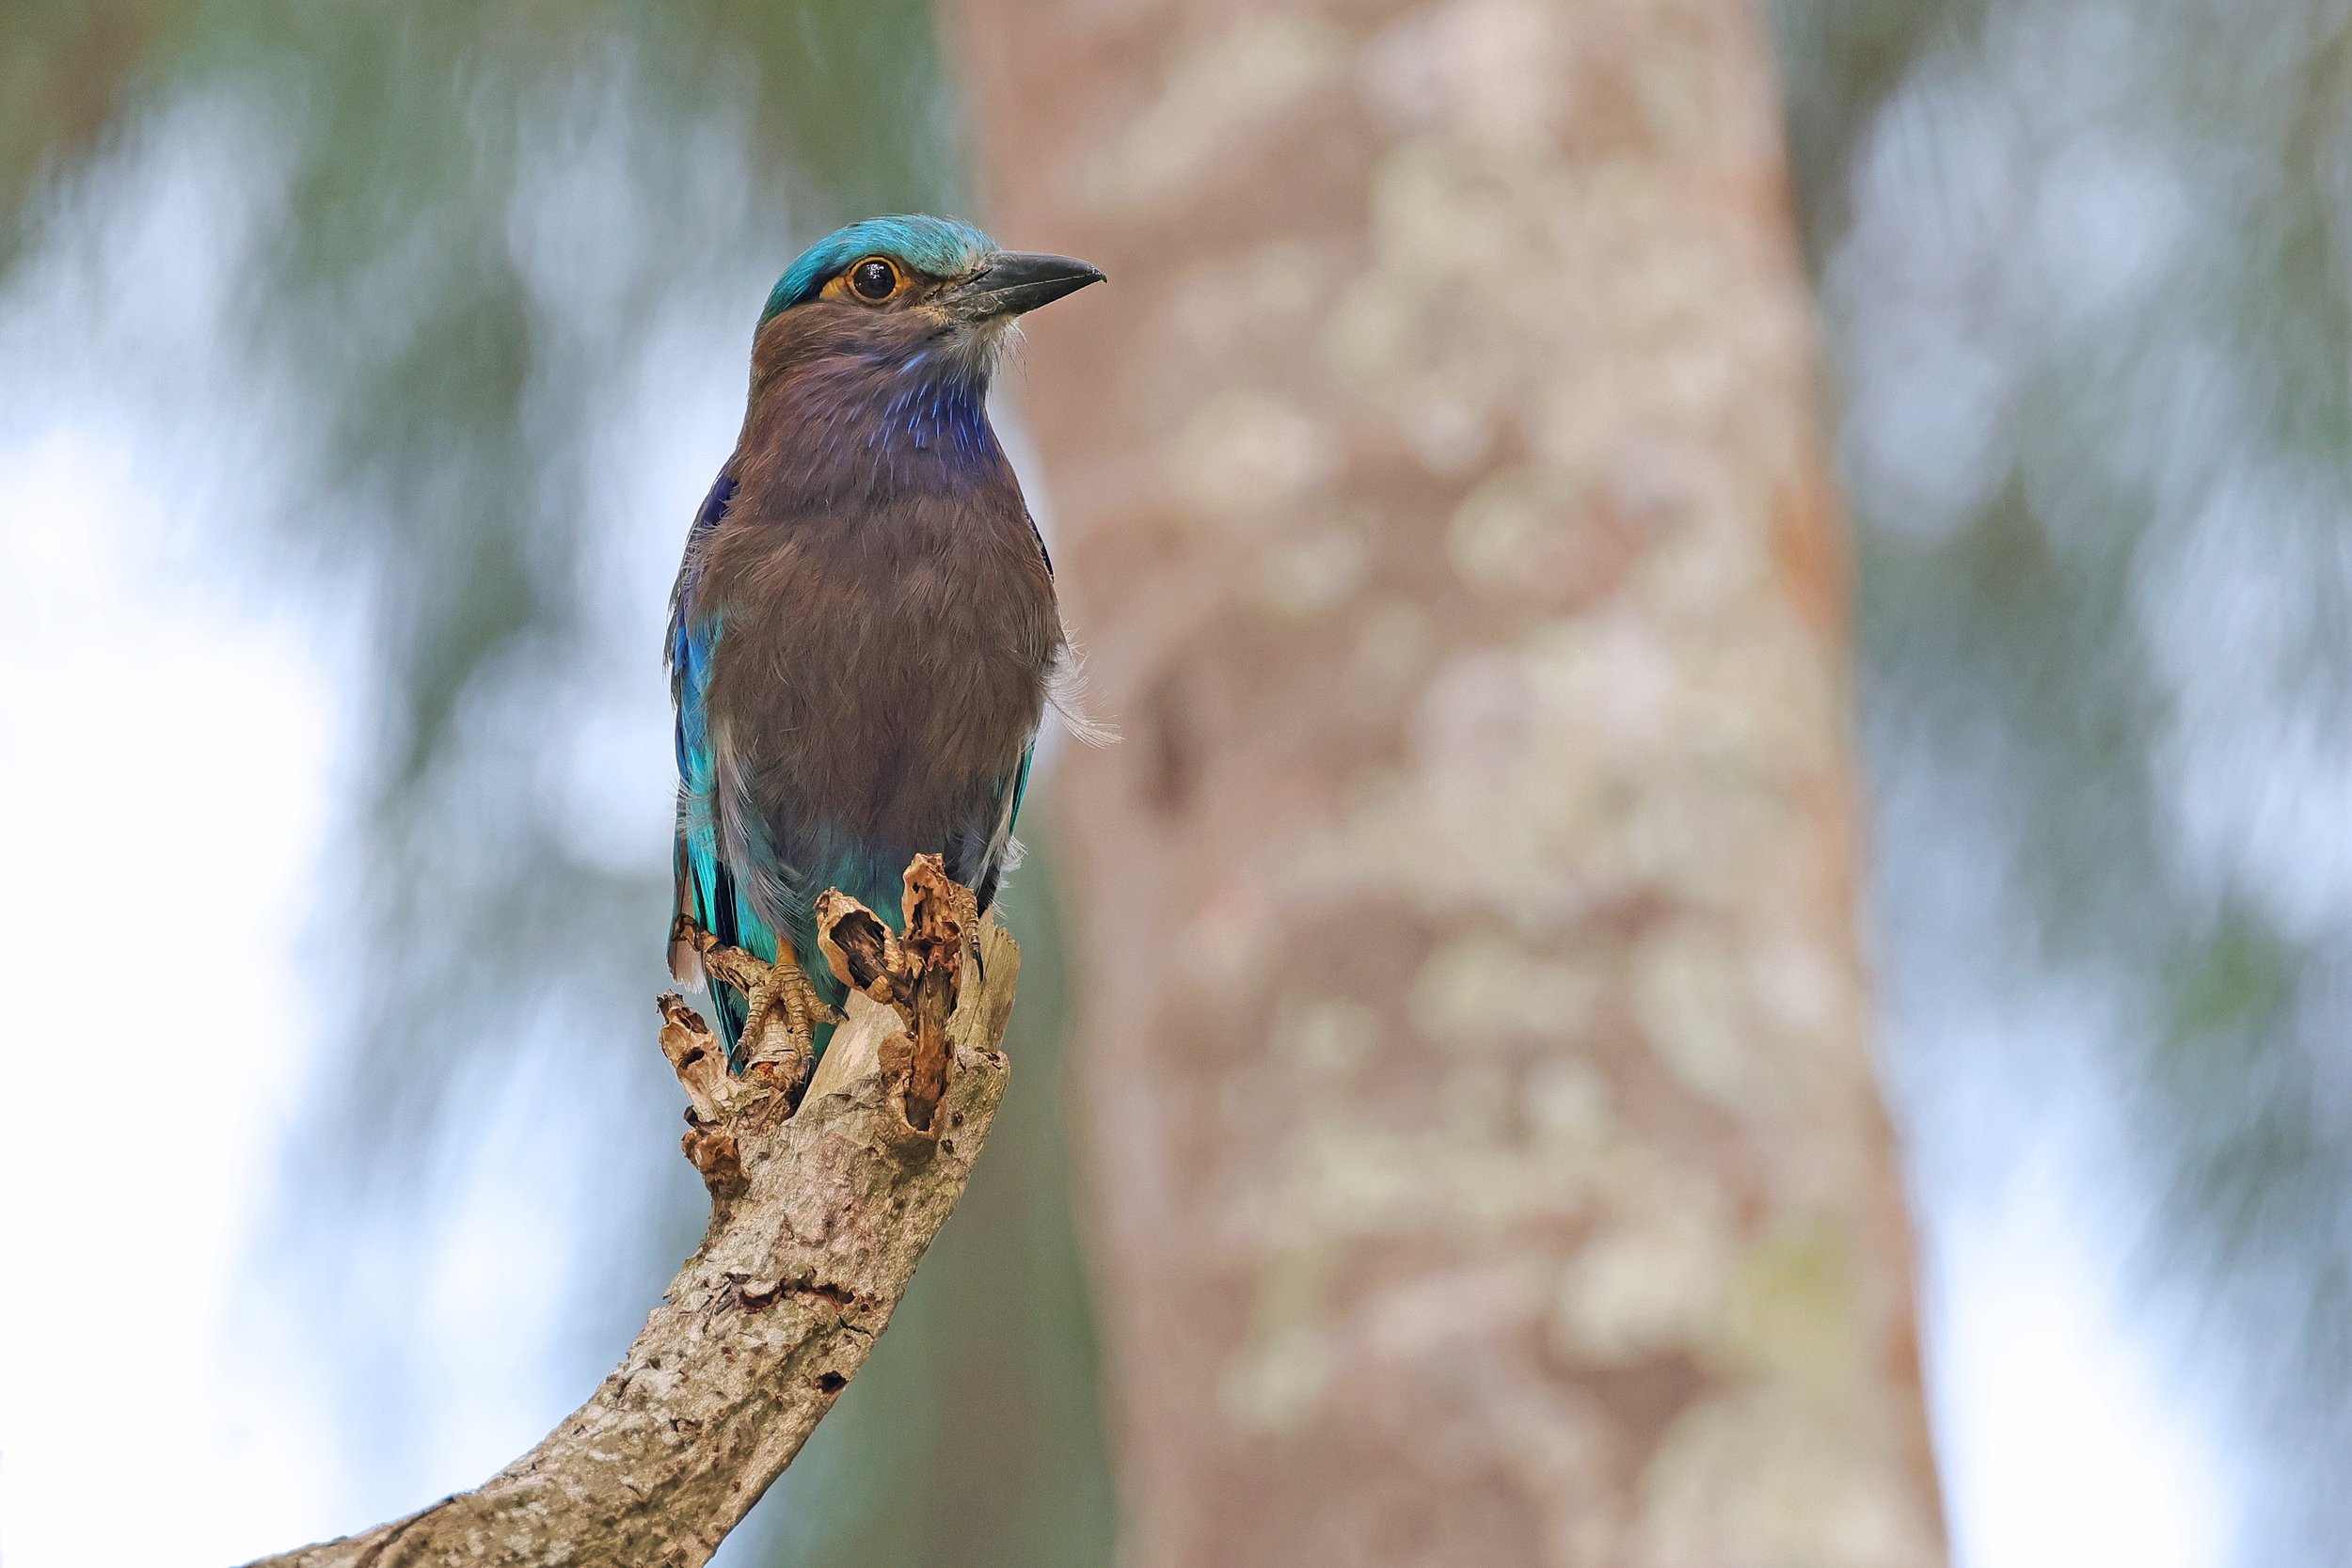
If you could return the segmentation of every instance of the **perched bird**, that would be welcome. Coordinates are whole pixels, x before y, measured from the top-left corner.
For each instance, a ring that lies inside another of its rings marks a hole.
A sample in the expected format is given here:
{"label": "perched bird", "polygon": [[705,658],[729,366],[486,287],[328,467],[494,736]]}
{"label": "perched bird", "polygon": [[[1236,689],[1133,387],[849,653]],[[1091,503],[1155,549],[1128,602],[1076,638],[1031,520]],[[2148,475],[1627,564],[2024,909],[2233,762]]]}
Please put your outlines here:
{"label": "perched bird", "polygon": [[[672,969],[684,985],[704,979],[694,931],[770,963],[795,958],[820,1001],[837,1006],[845,990],[815,951],[814,899],[835,886],[896,923],[903,873],[915,854],[934,850],[987,909],[1006,867],[1040,724],[1067,646],[1045,548],[985,410],[987,391],[1020,315],[1103,278],[1094,266],[1067,257],[1001,251],[976,228],[926,215],[853,223],[818,242],[791,264],[770,296],[755,335],[747,413],[736,446],[691,527],[673,596],[668,648],[679,775]],[[748,998],[711,976],[713,1022],[739,1069]]]}

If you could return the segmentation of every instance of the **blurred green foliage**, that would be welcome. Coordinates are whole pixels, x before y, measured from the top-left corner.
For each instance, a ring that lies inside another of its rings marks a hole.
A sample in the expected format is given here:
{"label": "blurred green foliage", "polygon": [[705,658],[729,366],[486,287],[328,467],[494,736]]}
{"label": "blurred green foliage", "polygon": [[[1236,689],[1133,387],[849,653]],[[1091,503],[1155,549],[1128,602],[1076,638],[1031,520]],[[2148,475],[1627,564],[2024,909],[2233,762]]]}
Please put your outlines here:
{"label": "blurred green foliage", "polygon": [[[2102,1241],[2124,1237],[2131,1298],[2158,1311],[2176,1387],[2200,1402],[2243,1496],[2235,1562],[2290,1565],[2335,1560],[2352,1530],[2352,1014],[2342,812],[2352,674],[2352,20],[2340,5],[2096,0],[1779,0],[1774,15],[1788,87],[1799,213],[1822,297],[1859,555],[1859,656],[1867,759],[1879,802],[1879,892],[1891,1073],[1916,1157],[2001,1142],[2065,1104],[2074,1138],[2106,1162]],[[1959,1064],[1922,1056],[1966,1040],[1980,1058]]]}

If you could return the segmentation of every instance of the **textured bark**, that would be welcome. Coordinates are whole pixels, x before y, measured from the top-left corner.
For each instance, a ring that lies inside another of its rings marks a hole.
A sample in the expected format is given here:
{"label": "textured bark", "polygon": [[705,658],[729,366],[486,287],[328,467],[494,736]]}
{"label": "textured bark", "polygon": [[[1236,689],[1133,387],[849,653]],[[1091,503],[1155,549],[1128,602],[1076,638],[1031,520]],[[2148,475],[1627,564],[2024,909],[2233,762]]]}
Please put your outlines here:
{"label": "textured bark", "polygon": [[1923,1565],[1944,1554],[1914,1346],[1909,1245],[1867,1053],[1868,1001],[1857,946],[1844,552],[1820,433],[1811,327],[1790,227],[1767,52],[1749,8],[1719,0],[1336,0],[1332,5],[960,0],[956,27],[999,234],[1093,260],[1111,283],[1038,327],[1025,396],[1099,707],[1126,743],[1072,758],[1056,789],[1079,941],[1081,1064],[1130,1562],[1144,1568],[1256,1564]]}
{"label": "textured bark", "polygon": [[[764,1074],[754,1032],[754,1064],[740,1078],[727,1074],[716,1040],[675,998],[665,999],[662,1041],[691,1104],[685,1146],[714,1196],[712,1225],[627,1354],[588,1402],[533,1449],[479,1488],[364,1533],[262,1560],[251,1568],[372,1568],[577,1564],[685,1568],[703,1563],[792,1459],[884,1329],[918,1261],[962,1193],[1006,1085],[1009,1065],[1000,1049],[1019,967],[1017,947],[993,922],[974,929],[971,894],[947,882],[933,855],[909,872],[910,940],[853,979],[845,1020],[799,1102],[789,1073]],[[942,964],[961,972],[944,1041],[953,1062],[928,1132],[908,1121],[923,1016],[892,995],[930,994]],[[777,1039],[771,1059],[789,1066],[801,1058]],[[844,898],[834,918],[873,918]]]}

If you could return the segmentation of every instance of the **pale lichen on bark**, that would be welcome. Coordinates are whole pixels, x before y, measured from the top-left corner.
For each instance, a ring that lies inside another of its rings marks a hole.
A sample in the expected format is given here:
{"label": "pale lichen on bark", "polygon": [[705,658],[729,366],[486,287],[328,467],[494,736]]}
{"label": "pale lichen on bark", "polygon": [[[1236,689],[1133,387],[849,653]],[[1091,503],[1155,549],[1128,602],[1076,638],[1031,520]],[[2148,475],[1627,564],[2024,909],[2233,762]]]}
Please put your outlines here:
{"label": "pale lichen on bark", "polygon": [[[890,1318],[922,1255],[962,1193],[1006,1086],[1009,1065],[1001,1049],[1020,964],[1017,946],[928,855],[907,872],[907,936],[901,939],[852,900],[831,895],[823,917],[830,958],[852,988],[840,1027],[810,1077],[805,1048],[781,1028],[746,1035],[752,1064],[731,1074],[710,1032],[675,996],[663,998],[661,1042],[690,1100],[684,1148],[712,1192],[711,1225],[622,1361],[591,1399],[534,1449],[479,1487],[358,1535],[263,1560],[251,1568],[427,1568],[577,1564],[686,1568],[704,1562],[787,1465],[857,1370]],[[830,939],[844,927],[871,924],[888,939],[846,958]]]}
{"label": "pale lichen on bark", "polygon": [[1943,1553],[1912,1332],[1909,1243],[1867,1052],[1868,997],[1857,940],[1841,531],[1819,425],[1811,325],[1784,183],[1770,57],[1754,7],[1740,0],[1134,0],[1113,7],[961,0],[961,44],[1001,230],[1089,258],[1115,285],[1037,340],[1027,399],[1097,701],[1129,744],[1069,759],[1057,780],[1062,863],[1082,923],[1078,1031],[1129,1559],[1143,1568],[1309,1562],[1932,1568]]}

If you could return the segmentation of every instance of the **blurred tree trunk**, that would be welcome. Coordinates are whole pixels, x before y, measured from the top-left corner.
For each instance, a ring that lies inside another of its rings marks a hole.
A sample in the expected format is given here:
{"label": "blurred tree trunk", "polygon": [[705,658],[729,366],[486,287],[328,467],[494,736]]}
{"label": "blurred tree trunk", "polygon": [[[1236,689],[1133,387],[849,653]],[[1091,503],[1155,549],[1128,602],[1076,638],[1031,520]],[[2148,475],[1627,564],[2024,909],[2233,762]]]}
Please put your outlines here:
{"label": "blurred tree trunk", "polygon": [[1041,321],[1025,399],[1042,451],[1074,619],[1120,746],[1073,758],[1059,781],[1080,986],[1081,1089],[1132,1564],[1931,1565],[1943,1555],[1914,1353],[1908,1237],[1866,1047],[1868,1004],[1856,945],[1844,555],[1817,420],[1814,348],[1788,206],[1769,60],[1754,15],[1719,0],[1457,0],[1341,7],[962,2],[957,30],[1001,235],[1098,261],[1112,282]]}

